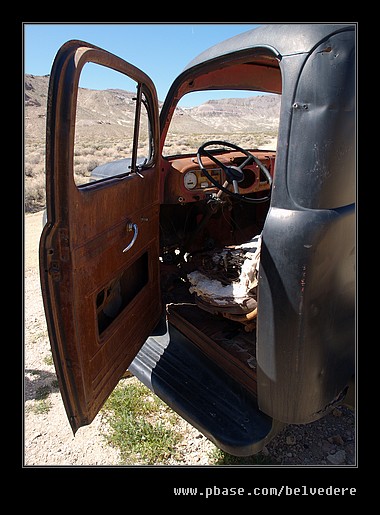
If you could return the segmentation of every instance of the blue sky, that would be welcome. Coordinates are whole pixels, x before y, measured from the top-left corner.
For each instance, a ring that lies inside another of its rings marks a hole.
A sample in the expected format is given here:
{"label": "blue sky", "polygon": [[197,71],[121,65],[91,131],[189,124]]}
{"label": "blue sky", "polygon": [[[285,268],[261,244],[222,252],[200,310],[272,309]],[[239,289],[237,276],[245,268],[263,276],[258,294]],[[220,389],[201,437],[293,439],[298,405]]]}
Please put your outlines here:
{"label": "blue sky", "polygon": [[[156,86],[159,100],[163,101],[171,84],[176,77],[191,60],[207,48],[223,40],[256,27],[258,24],[213,24],[196,22],[169,24],[158,23],[146,24],[101,24],[27,23],[23,24],[24,34],[24,71],[29,74],[40,75],[49,74],[56,52],[62,44],[71,39],[80,39],[94,44],[115,54],[141,69],[150,76]],[[117,85],[115,76],[104,73],[95,80],[88,72],[85,82],[80,82],[83,87],[101,89],[122,87],[121,82]],[[208,99],[199,94],[196,103],[200,103]],[[223,93],[221,97],[229,96]],[[236,92],[232,96],[238,96]]]}

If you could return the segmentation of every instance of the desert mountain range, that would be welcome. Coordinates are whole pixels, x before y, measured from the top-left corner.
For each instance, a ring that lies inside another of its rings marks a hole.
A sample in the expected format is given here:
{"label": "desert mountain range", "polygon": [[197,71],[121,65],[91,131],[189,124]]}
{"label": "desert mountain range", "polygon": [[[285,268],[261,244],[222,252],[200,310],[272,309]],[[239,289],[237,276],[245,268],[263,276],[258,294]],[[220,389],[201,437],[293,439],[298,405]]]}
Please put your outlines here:
{"label": "desert mountain range", "polygon": [[[276,95],[259,95],[246,98],[228,98],[217,100],[210,100],[198,106],[187,108],[177,107],[172,129],[177,133],[186,134],[217,132],[222,133],[245,132],[262,132],[276,130],[278,124],[280,105],[280,97]],[[78,97],[77,130],[79,137],[82,132],[87,137],[97,133],[100,125],[106,125],[106,132],[111,137],[128,134],[132,131],[135,104],[133,100],[135,93],[117,89],[96,90],[80,88]],[[25,78],[25,134],[28,141],[44,140],[46,127],[46,106],[49,76],[38,76],[27,74]]]}

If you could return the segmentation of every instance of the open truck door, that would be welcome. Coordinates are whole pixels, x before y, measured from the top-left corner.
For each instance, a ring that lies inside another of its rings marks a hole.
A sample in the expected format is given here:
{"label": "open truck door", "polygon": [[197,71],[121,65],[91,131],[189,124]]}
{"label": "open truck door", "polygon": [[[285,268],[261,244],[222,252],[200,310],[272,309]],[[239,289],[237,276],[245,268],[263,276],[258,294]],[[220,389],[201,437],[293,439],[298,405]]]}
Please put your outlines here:
{"label": "open truck door", "polygon": [[[159,253],[158,230],[159,225],[158,154],[158,102],[155,88],[151,80],[143,72],[119,58],[99,48],[81,41],[69,41],[59,50],[52,68],[48,97],[46,155],[47,197],[47,220],[40,242],[40,271],[45,309],[53,356],[63,400],[73,431],[91,422],[156,324],[161,314],[159,287]],[[77,185],[74,180],[74,155],[75,123],[80,75],[85,63],[95,63],[124,74],[136,82],[136,90],[132,157],[124,170],[120,168],[115,176],[98,182]],[[149,150],[143,165],[137,165],[137,150],[142,106],[149,125]]]}

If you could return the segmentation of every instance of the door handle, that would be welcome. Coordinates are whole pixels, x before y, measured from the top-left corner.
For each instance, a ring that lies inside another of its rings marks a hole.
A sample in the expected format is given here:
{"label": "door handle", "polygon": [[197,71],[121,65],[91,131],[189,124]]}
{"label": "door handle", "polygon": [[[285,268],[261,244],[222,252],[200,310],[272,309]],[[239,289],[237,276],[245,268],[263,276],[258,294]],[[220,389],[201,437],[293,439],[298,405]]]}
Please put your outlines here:
{"label": "door handle", "polygon": [[131,241],[125,249],[124,247],[123,253],[124,253],[131,249],[135,242],[137,238],[138,234],[138,227],[136,223],[128,223],[127,226],[127,231],[130,232],[134,231],[134,233],[133,237]]}

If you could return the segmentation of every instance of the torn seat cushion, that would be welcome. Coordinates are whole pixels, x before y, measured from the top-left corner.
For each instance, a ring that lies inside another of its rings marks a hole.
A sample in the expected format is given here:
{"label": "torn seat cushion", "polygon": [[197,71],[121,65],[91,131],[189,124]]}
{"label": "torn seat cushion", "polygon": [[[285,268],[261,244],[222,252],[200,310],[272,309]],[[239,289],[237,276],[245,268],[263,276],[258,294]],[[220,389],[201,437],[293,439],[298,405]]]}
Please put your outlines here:
{"label": "torn seat cushion", "polygon": [[248,242],[241,245],[226,247],[221,250],[206,252],[195,257],[196,270],[188,274],[188,279],[191,285],[189,291],[195,294],[195,301],[199,307],[209,312],[216,313],[242,314],[250,312],[257,307],[256,293],[258,281],[258,274],[261,244],[261,235],[257,235]]}

